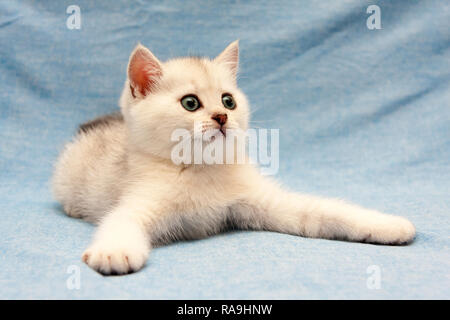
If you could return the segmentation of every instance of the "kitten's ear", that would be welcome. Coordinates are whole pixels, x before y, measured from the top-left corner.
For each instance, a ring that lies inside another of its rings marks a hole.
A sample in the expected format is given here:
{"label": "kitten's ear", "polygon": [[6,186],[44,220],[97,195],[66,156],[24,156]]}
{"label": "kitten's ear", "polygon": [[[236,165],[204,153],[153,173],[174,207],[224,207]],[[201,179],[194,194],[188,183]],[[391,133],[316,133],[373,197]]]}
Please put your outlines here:
{"label": "kitten's ear", "polygon": [[223,64],[228,67],[233,76],[236,77],[238,72],[239,58],[239,40],[237,40],[226,46],[228,47],[213,60],[218,63]]}
{"label": "kitten's ear", "polygon": [[142,98],[149,94],[156,84],[162,75],[162,71],[161,64],[157,58],[147,48],[140,44],[138,44],[131,54],[128,66],[128,78],[129,80],[131,93],[134,98]]}

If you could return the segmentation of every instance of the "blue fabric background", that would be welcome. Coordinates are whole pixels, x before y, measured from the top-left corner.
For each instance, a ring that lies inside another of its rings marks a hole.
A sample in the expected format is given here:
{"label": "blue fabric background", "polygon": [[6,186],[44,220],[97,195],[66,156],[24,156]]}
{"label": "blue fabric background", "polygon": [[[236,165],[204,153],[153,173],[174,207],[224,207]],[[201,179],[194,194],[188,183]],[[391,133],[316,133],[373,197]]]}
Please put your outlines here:
{"label": "blue fabric background", "polygon": [[[449,246],[450,172],[450,51],[450,4],[446,1],[229,1],[154,1],[7,1],[0,4],[0,298],[181,298],[237,298],[310,299],[359,298],[450,298]],[[252,103],[254,127],[280,128],[280,169],[277,178],[293,190],[347,199],[365,206],[409,217],[417,227],[417,240],[410,246],[394,247],[311,239],[266,232],[233,232],[198,241],[178,243],[153,250],[145,268],[136,274],[120,277],[102,277],[80,262],[80,257],[94,231],[94,226],[65,216],[51,197],[49,185],[53,162],[80,122],[117,109],[117,101],[122,88],[129,54],[139,40],[162,59],[189,54],[216,56],[230,41],[241,39],[241,71],[240,84]],[[375,3],[381,7],[382,30],[368,30],[366,7]],[[81,30],[68,30],[66,9],[71,3],[81,7]],[[382,288],[373,291],[367,287],[367,268],[372,265],[380,266]],[[80,266],[81,286],[80,290],[69,290],[66,284],[70,265]]]}

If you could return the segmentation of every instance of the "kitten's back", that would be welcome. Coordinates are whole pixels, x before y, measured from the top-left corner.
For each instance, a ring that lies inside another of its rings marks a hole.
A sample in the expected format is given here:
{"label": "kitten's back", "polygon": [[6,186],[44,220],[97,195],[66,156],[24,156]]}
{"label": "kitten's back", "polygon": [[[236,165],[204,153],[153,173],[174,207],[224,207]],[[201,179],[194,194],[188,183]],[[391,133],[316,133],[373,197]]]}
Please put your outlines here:
{"label": "kitten's back", "polygon": [[104,126],[114,126],[112,125],[123,123],[124,121],[123,115],[119,112],[114,112],[116,113],[113,113],[98,117],[94,119],[80,125],[78,131],[79,135],[81,133],[86,133],[91,130]]}
{"label": "kitten's back", "polygon": [[118,113],[114,113],[94,119],[81,125],[77,134],[71,142],[66,145],[56,164],[52,184],[54,196],[63,206],[65,212],[71,216],[81,218],[93,222],[97,221],[117,202],[122,189],[121,185],[127,173],[127,162],[125,142],[126,131],[122,115]]}

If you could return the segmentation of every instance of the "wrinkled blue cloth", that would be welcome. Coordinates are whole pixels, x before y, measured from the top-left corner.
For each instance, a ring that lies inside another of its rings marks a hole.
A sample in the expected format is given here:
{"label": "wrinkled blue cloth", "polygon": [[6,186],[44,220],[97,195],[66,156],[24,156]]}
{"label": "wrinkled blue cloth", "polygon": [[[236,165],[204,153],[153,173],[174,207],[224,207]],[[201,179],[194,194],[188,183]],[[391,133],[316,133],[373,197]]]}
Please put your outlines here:
{"label": "wrinkled blue cloth", "polygon": [[[450,4],[445,1],[209,1],[8,1],[0,3],[0,299],[62,298],[232,299],[315,299],[450,298],[449,246],[450,180],[450,50]],[[132,275],[117,277],[103,277],[90,269],[79,260],[95,229],[91,224],[65,216],[52,198],[49,186],[53,163],[64,145],[74,133],[78,124],[101,114],[117,110],[117,102],[124,82],[129,54],[138,41],[147,46],[162,60],[188,54],[216,56],[230,41],[241,39],[241,70],[239,82],[253,106],[253,128],[280,128],[280,169],[276,178],[293,190],[344,199],[372,208],[408,217],[417,227],[417,238],[412,245],[396,247],[303,238],[268,232],[230,232],[203,240],[177,243],[154,249],[144,269]],[[366,24],[368,6],[374,4],[381,8],[381,29],[369,30]],[[81,29],[68,29],[66,7],[75,4],[81,9]]]}

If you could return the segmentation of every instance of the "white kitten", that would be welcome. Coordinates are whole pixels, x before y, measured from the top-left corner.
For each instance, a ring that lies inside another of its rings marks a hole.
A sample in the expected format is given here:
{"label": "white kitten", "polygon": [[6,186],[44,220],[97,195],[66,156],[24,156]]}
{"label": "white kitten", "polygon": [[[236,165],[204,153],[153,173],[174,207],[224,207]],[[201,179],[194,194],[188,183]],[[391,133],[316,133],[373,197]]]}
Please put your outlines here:
{"label": "white kitten", "polygon": [[144,265],[152,245],[179,239],[201,238],[217,233],[231,225],[244,229],[268,230],[304,236],[388,244],[401,244],[410,242],[414,238],[415,228],[408,220],[346,203],[340,200],[326,199],[288,192],[269,179],[260,175],[257,169],[248,164],[222,165],[217,164],[175,165],[169,156],[176,142],[171,141],[171,133],[180,127],[191,131],[195,122],[203,122],[206,128],[224,129],[231,128],[247,130],[249,111],[246,98],[237,86],[236,77],[238,66],[238,42],[233,42],[216,59],[198,58],[182,58],[161,62],[145,47],[138,45],[131,55],[128,67],[128,77],[120,100],[121,114],[107,116],[82,125],[74,141],[68,144],[56,164],[53,182],[54,194],[68,215],[100,224],[92,244],[83,254],[82,258],[90,267],[104,274],[121,274],[139,270]]}

